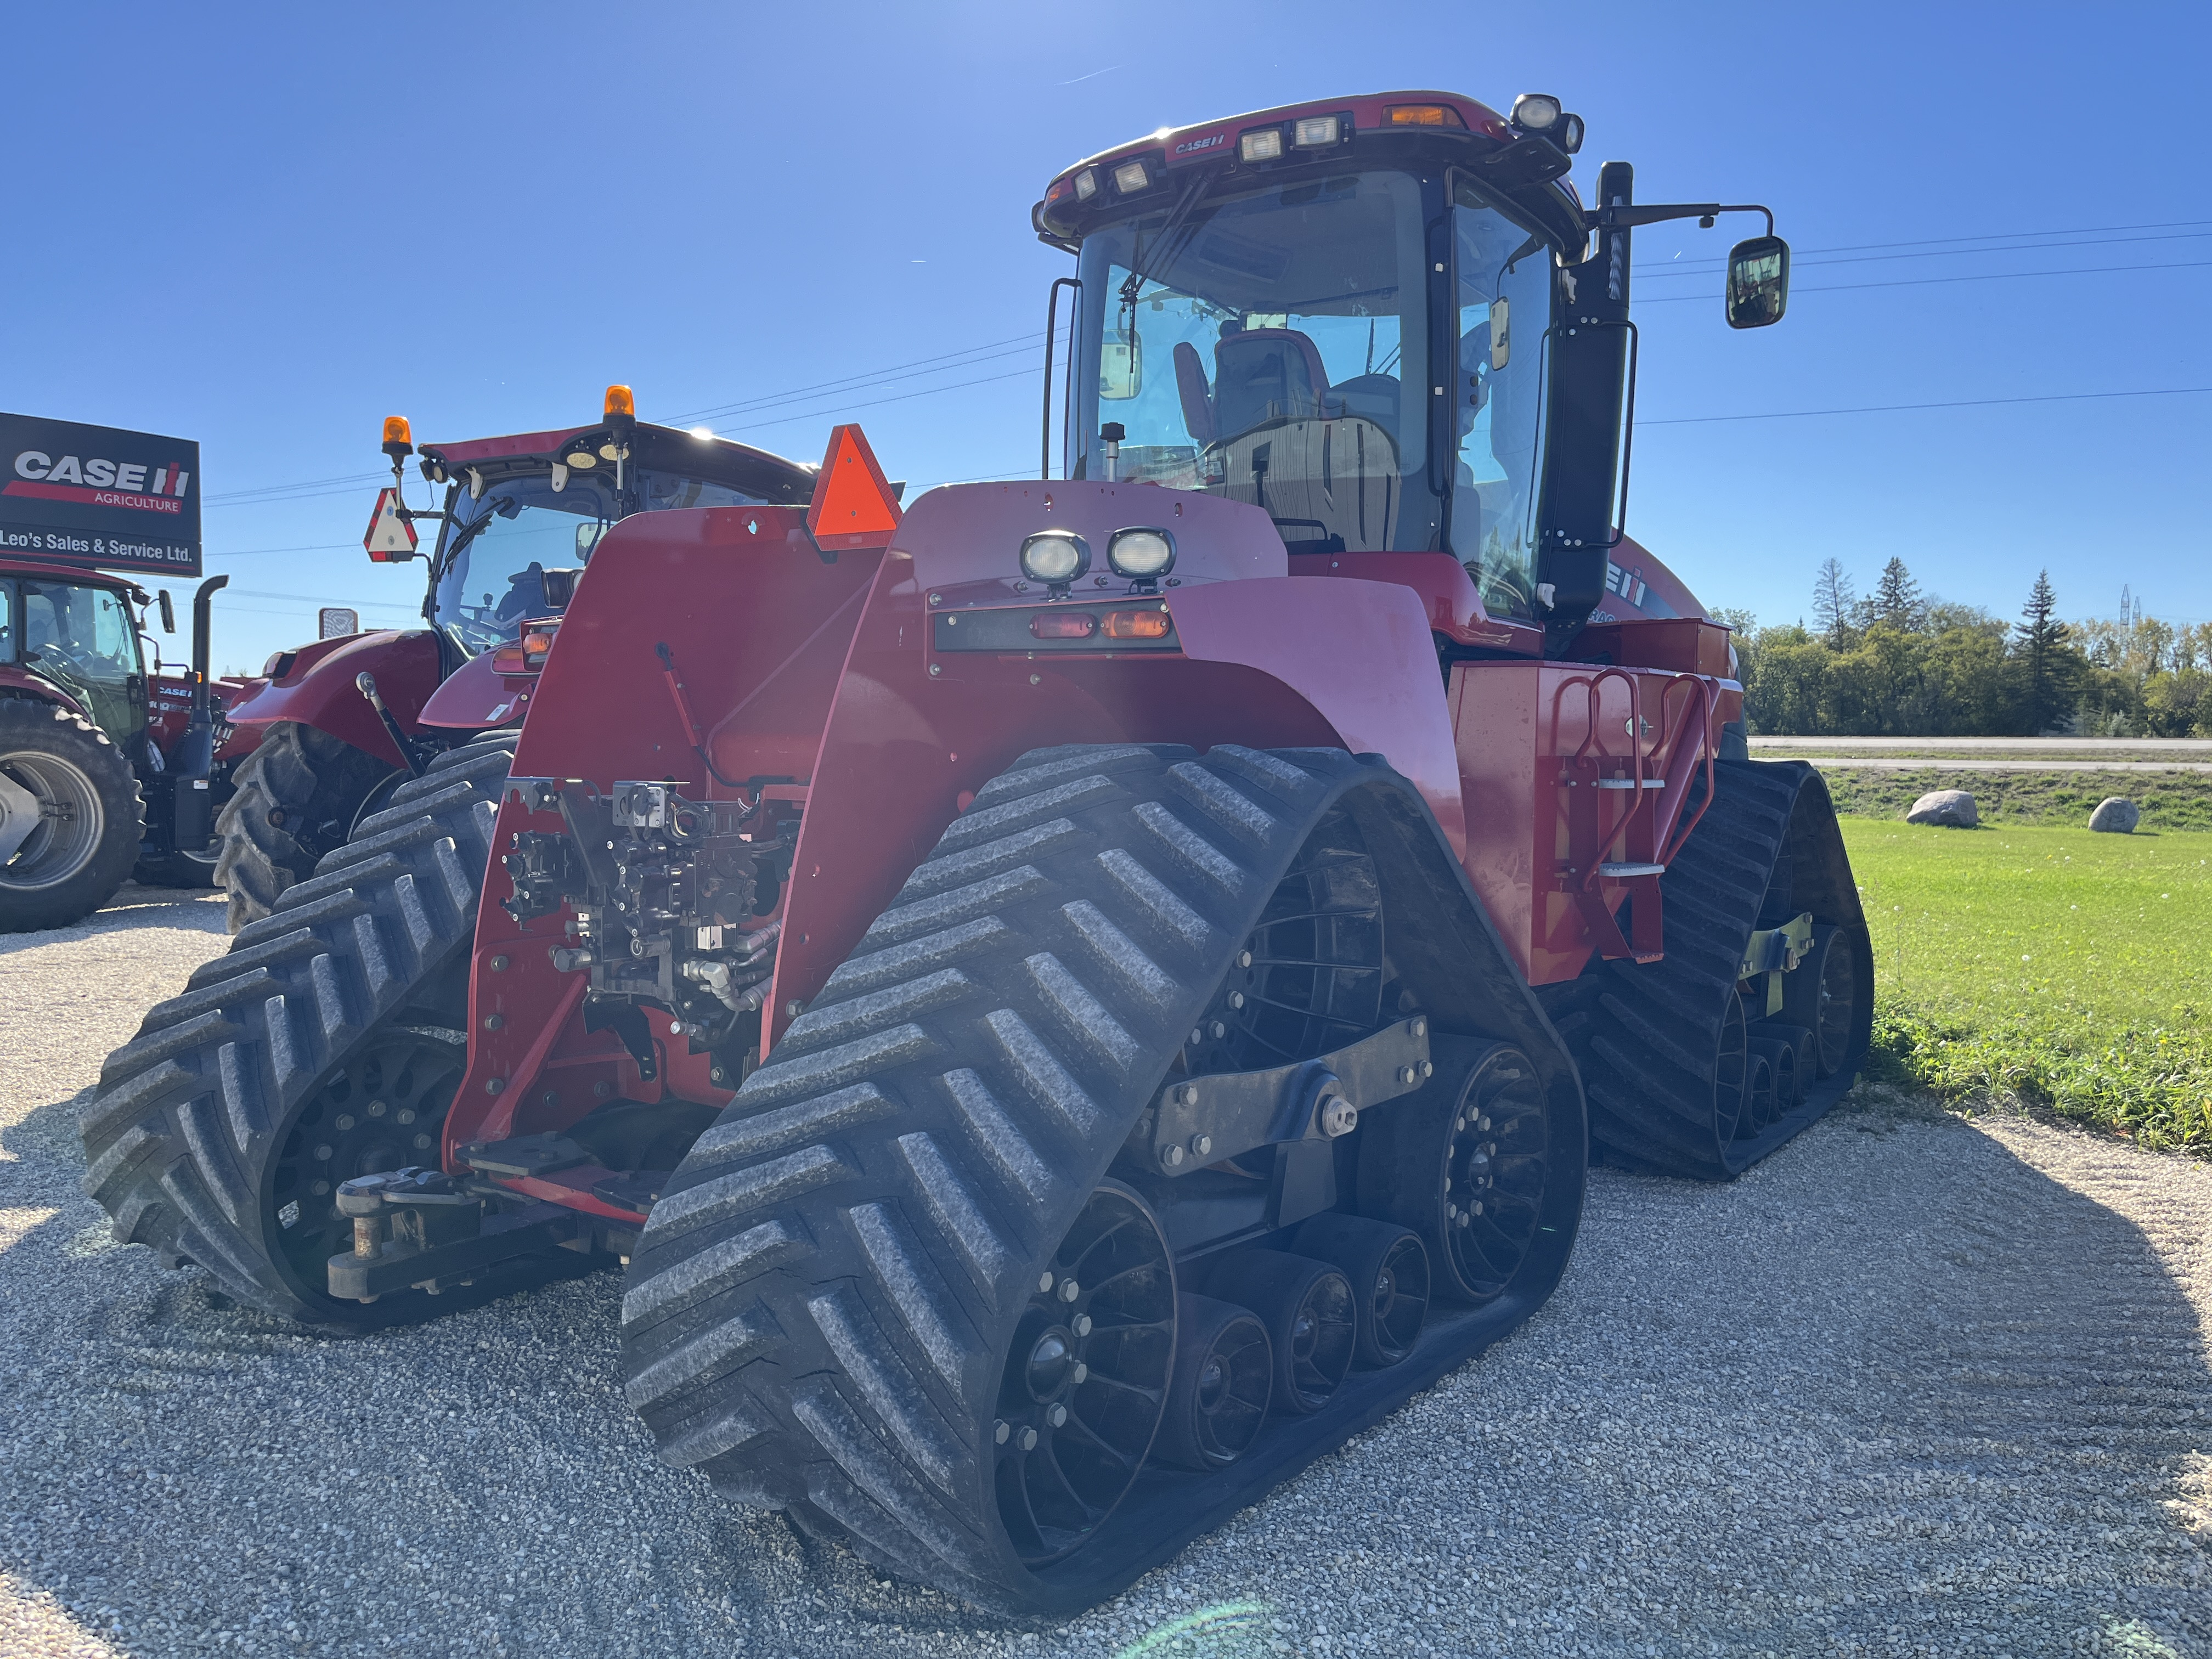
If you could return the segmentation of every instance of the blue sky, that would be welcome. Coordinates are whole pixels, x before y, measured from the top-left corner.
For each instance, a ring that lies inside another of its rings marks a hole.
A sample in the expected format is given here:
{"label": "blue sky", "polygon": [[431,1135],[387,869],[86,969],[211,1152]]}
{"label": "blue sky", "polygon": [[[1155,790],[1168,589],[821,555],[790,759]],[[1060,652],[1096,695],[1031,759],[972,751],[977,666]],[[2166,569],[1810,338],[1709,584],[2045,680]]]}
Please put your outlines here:
{"label": "blue sky", "polygon": [[[648,420],[713,411],[716,430],[811,460],[836,418],[862,420],[890,473],[920,486],[1033,465],[1044,289],[1069,262],[1033,240],[1029,207],[1064,162],[1152,129],[1309,97],[1441,84],[1504,107],[1519,90],[1555,91],[1589,123],[1580,178],[1616,156],[1637,164],[1638,199],[1765,200],[1798,252],[1791,315],[1778,329],[1732,335],[1705,275],[1639,277],[1642,376],[1630,526],[1707,600],[1785,620],[1807,611],[1815,567],[1834,555],[1866,586],[1894,553],[1934,592],[2013,615],[2045,564],[2069,614],[2113,614],[2124,583],[2158,616],[2212,619],[2204,507],[2212,395],[2072,397],[2212,386],[2204,315],[2212,291],[2212,204],[2197,113],[2212,16],[2203,5],[1752,5],[1185,4],[1167,9],[948,2],[927,8],[709,6],[48,7],[12,14],[1,130],[15,206],[0,301],[0,408],[198,436],[212,497],[255,495],[208,509],[210,570],[231,573],[217,664],[236,668],[311,632],[315,604],[358,604],[370,621],[401,622],[418,602],[422,566],[370,567],[357,549],[374,483],[337,482],[374,471],[380,417],[404,411],[427,439],[588,421],[608,380],[630,381]],[[1639,232],[1640,270],[1714,257],[1749,222]],[[1700,418],[1941,402],[1973,406],[1749,420]],[[935,357],[933,371],[887,381],[881,372]]]}

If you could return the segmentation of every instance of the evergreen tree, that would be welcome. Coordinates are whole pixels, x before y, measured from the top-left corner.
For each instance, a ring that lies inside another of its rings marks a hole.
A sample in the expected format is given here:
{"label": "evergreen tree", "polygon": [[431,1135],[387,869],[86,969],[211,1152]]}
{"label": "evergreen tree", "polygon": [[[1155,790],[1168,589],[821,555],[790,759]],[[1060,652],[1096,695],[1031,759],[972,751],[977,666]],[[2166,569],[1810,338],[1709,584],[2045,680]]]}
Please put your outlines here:
{"label": "evergreen tree", "polygon": [[1819,630],[1832,647],[1841,647],[1849,641],[1856,599],[1855,586],[1838,560],[1832,556],[1824,562],[1817,574],[1813,610]]}
{"label": "evergreen tree", "polygon": [[2039,733],[2058,722],[2065,709],[2065,688],[2060,684],[2063,667],[2062,653],[2069,635],[2067,626],[2055,618],[2056,599],[2045,569],[2039,572],[2020,623],[2014,624],[2014,651],[2026,675],[2022,711],[2030,734]]}
{"label": "evergreen tree", "polygon": [[1901,630],[1914,631],[1921,627],[1926,606],[1918,587],[1900,557],[1892,556],[1883,569],[1871,605],[1875,617]]}

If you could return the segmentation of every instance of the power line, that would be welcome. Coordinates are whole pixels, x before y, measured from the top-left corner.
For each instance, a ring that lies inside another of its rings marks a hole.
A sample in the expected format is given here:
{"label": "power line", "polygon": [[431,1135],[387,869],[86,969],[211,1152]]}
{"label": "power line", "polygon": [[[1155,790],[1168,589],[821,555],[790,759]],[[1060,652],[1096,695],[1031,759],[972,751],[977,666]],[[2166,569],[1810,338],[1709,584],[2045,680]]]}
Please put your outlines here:
{"label": "power line", "polygon": [[1636,427],[1781,419],[2043,403],[2204,394],[2212,393],[2212,386],[2061,394],[2051,394],[1818,410],[1637,420]]}
{"label": "power line", "polygon": [[671,423],[714,417],[718,415],[744,411],[756,404],[776,402],[839,388],[855,383],[874,384],[889,378],[908,378],[895,371],[919,369],[927,374],[924,365],[944,364],[946,370],[969,365],[949,363],[950,359],[969,357],[1001,347],[1033,345],[1042,337],[1041,330],[1030,333],[884,368],[809,386],[672,416]]}
{"label": "power line", "polygon": [[[1839,258],[1807,258],[1793,254],[1793,266],[1814,267],[1846,264],[2055,250],[2081,246],[2105,247],[2186,240],[2201,240],[2212,235],[2212,231],[2191,231],[2172,235],[2092,238],[2064,241],[2014,242],[2004,246],[1936,249],[1923,252],[1860,255]],[[1727,263],[1724,258],[1700,259],[1638,270],[1648,279],[1672,276],[1706,276]]]}
{"label": "power line", "polygon": [[[1985,242],[2050,236],[2096,235],[2110,232],[2150,230],[2192,229],[2212,225],[2212,220],[2167,222],[2108,227],[2079,227],[2037,231],[1992,233],[1977,236],[1935,238],[1887,243],[1850,245],[1800,250],[1797,253],[1814,255],[1866,252],[1887,249],[1933,247],[1953,242]],[[1689,264],[1725,264],[1723,258],[1701,257]],[[1662,271],[1674,262],[1668,262],[1648,269]],[[1644,274],[1647,267],[1635,266],[1636,274]]]}
{"label": "power line", "polygon": [[933,395],[941,392],[1032,375],[1034,370],[1025,368],[1008,373],[894,396],[859,404],[842,404],[827,410],[818,410],[727,428],[732,431],[756,430],[764,427],[820,417],[824,416]]}
{"label": "power line", "polygon": [[[1958,276],[1827,285],[1792,289],[1793,295],[1856,290],[1901,286],[1933,285],[2049,276],[2124,272],[2152,272],[2169,270],[2212,267],[2212,260],[2147,265],[2128,265],[2112,267],[2065,268],[2049,270],[1985,273]],[[1650,296],[1635,302],[1642,306],[1678,302],[1713,302],[1723,297],[1719,294],[1707,294]]]}

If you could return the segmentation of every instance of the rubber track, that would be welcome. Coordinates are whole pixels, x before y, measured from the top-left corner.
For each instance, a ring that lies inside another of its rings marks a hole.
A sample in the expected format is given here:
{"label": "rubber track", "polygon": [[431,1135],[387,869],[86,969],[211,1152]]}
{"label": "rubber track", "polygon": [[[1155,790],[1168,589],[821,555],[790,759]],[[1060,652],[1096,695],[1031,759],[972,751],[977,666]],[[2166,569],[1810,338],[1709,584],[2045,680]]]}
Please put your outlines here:
{"label": "rubber track", "polygon": [[362,821],[350,842],[324,857],[313,877],[285,890],[270,915],[240,931],[229,952],[194,971],[184,993],[150,1009],[134,1040],[110,1055],[81,1124],[88,1167],[82,1187],[110,1215],[118,1243],[149,1244],[167,1264],[199,1263],[237,1300],[277,1316],[313,1323],[331,1321],[335,1305],[305,1302],[273,1265],[262,1243],[264,1176],[297,1109],[346,1055],[386,1020],[448,1026],[465,1042],[465,1006],[424,1000],[459,981],[441,973],[469,949],[500,793],[511,765],[514,733],[502,733],[450,751],[396,792],[391,807]]}
{"label": "rubber track", "polygon": [[1341,751],[1131,747],[1037,750],[985,786],[688,1158],[649,1218],[628,1278],[622,1328],[628,1391],[671,1465],[702,1468],[726,1495],[793,1511],[803,1527],[849,1540],[883,1569],[997,1607],[1036,1608],[1049,1598],[1007,1549],[996,1516],[989,1435],[1004,1350],[1036,1274],[1061,1237],[1341,780],[1365,769]]}
{"label": "rubber track", "polygon": [[1736,975],[1811,769],[1795,763],[1722,762],[1716,765],[1717,799],[1662,878],[1665,957],[1656,964],[1595,960],[1577,981],[1538,993],[1583,1071],[1592,1139],[1618,1163],[1704,1181],[1730,1179],[1820,1118],[1849,1087],[1856,1063],[1810,1091],[1807,1100],[1754,1139],[1722,1147],[1714,1129],[1714,1054],[1727,997],[1735,994]]}
{"label": "rubber track", "polygon": [[306,877],[313,860],[308,849],[289,830],[270,822],[270,811],[281,807],[299,829],[341,813],[349,817],[375,783],[393,769],[368,754],[299,721],[279,721],[233,774],[234,793],[219,813],[216,827],[220,846],[213,881],[227,890],[228,925],[233,933],[271,914],[283,892]]}

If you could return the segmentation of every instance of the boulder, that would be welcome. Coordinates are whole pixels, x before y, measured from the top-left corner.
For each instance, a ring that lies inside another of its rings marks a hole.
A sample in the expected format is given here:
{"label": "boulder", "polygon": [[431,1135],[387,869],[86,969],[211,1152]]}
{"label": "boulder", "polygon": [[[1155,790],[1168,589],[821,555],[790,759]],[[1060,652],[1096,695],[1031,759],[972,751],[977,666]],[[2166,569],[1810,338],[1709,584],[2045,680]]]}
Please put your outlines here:
{"label": "boulder", "polygon": [[1930,792],[1917,799],[1906,815],[1908,823],[1961,828],[1977,828],[1979,823],[1974,798],[1968,791],[1951,789]]}
{"label": "boulder", "polygon": [[2090,817],[2088,828],[2093,831],[2124,834],[2133,832],[2139,824],[2141,814],[2137,805],[2127,798],[2107,798],[2095,810]]}

